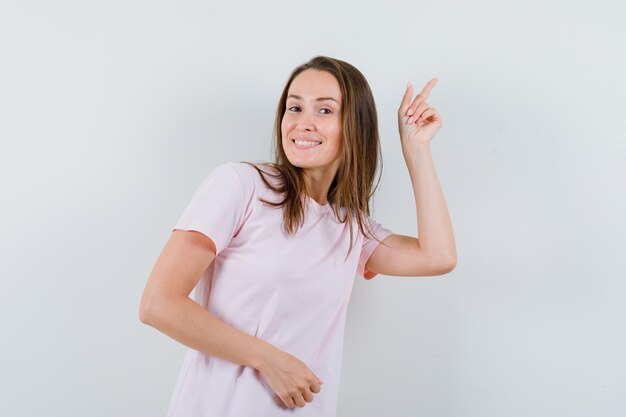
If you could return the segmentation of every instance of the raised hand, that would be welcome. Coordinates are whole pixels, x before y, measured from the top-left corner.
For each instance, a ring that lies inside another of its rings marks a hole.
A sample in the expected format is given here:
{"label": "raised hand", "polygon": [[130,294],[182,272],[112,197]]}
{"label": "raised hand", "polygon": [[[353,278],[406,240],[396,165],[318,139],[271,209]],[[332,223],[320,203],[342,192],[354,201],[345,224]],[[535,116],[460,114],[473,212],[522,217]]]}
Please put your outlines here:
{"label": "raised hand", "polygon": [[435,108],[428,105],[426,101],[432,89],[439,79],[433,77],[425,86],[412,102],[413,86],[409,82],[398,111],[398,123],[402,146],[409,146],[417,144],[429,144],[432,139],[443,123],[439,114]]}

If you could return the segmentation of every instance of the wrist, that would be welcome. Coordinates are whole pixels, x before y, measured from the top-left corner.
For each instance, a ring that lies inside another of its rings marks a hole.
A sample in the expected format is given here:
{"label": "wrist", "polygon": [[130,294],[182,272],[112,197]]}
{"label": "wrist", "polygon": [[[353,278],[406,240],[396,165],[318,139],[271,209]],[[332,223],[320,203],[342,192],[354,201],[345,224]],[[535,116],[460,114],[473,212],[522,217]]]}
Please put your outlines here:
{"label": "wrist", "polygon": [[249,360],[249,366],[262,372],[269,360],[269,359],[273,352],[278,349],[276,347],[261,339],[253,336],[255,340],[253,346]]}
{"label": "wrist", "polygon": [[410,156],[422,154],[430,154],[431,150],[430,143],[426,143],[416,142],[410,143],[407,141],[402,141],[402,151],[404,155],[410,155]]}
{"label": "wrist", "polygon": [[430,142],[426,142],[426,143],[423,142],[404,140],[401,141],[402,147],[403,149],[412,150],[417,150],[417,151],[421,150],[430,149]]}

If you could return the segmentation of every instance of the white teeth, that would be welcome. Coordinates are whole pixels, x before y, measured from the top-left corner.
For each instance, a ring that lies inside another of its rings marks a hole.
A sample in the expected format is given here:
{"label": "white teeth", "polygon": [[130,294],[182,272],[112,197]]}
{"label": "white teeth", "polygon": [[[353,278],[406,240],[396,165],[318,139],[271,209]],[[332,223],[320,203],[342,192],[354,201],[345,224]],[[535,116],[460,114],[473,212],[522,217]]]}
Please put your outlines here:
{"label": "white teeth", "polygon": [[302,146],[314,146],[320,144],[321,144],[321,142],[307,141],[298,140],[294,140],[295,143]]}

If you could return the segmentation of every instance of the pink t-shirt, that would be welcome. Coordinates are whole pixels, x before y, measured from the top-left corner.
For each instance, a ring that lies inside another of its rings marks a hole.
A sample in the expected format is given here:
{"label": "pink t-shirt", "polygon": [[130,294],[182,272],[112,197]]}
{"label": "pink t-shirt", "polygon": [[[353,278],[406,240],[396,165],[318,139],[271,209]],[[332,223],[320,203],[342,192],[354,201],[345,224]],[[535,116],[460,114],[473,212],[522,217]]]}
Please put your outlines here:
{"label": "pink t-shirt", "polygon": [[[313,393],[314,399],[303,407],[287,408],[256,369],[218,358],[189,348],[170,402],[168,417],[273,417],[290,415],[324,417],[335,417],[337,408],[346,312],[356,272],[369,280],[377,274],[364,270],[365,264],[379,242],[362,235],[355,222],[353,228],[354,248],[347,258],[350,235],[348,222],[341,224],[335,217],[330,204],[321,205],[311,198],[306,196],[305,224],[292,236],[281,230],[282,210],[262,203],[260,197],[276,203],[281,197],[266,186],[255,169],[243,162],[229,162],[216,167],[201,184],[173,229],[199,231],[212,239],[216,246],[216,257],[194,289],[194,299],[216,317],[250,335],[260,338],[303,361],[323,382],[319,393]],[[381,241],[393,232],[368,217],[374,233]],[[271,184],[278,184],[279,180],[266,175]],[[263,165],[262,170],[272,172],[272,166]]]}

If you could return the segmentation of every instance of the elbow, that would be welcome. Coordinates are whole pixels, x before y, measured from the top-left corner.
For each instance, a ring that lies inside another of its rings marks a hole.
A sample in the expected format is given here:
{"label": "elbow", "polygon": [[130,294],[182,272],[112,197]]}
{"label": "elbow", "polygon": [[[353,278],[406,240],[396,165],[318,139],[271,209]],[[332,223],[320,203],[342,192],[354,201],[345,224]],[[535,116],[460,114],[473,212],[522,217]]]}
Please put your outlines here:
{"label": "elbow", "polygon": [[456,258],[453,258],[448,264],[447,270],[446,273],[448,273],[454,270],[457,264]]}
{"label": "elbow", "polygon": [[140,321],[153,327],[159,326],[161,322],[171,316],[171,312],[175,305],[178,301],[179,297],[174,297],[157,292],[145,293],[142,297],[138,311],[138,317]]}
{"label": "elbow", "polygon": [[443,261],[440,264],[440,274],[438,275],[441,275],[449,273],[455,269],[457,263],[456,256],[451,256],[453,257],[448,257]]}
{"label": "elbow", "polygon": [[141,303],[138,312],[138,317],[141,323],[148,324],[148,313],[146,307],[142,304]]}
{"label": "elbow", "polygon": [[138,317],[141,322],[145,324],[151,324],[151,316],[152,308],[153,304],[154,304],[152,300],[144,295],[141,300],[138,311]]}

